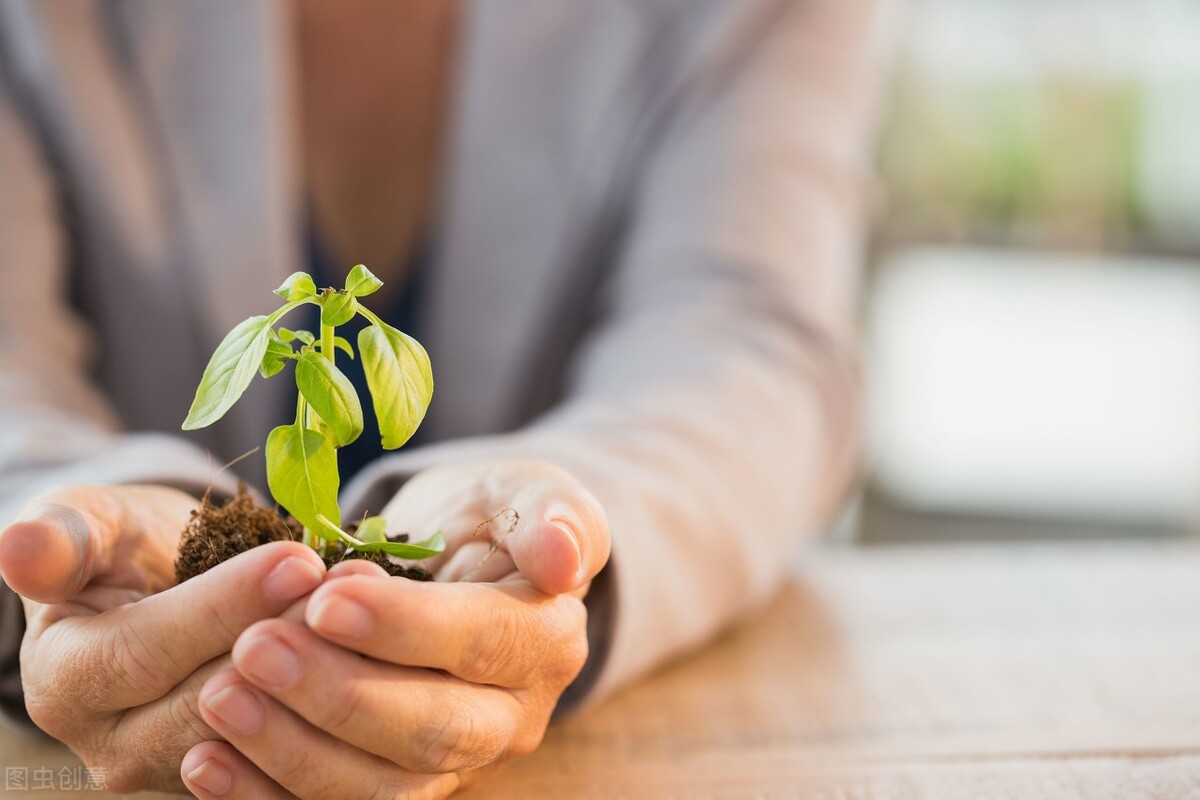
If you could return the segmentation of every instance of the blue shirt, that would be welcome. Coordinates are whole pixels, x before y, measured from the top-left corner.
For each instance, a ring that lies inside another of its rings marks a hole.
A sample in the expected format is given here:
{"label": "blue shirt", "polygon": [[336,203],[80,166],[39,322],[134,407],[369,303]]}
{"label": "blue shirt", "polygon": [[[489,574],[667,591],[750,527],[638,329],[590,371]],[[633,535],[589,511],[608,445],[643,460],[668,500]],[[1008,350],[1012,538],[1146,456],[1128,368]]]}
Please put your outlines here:
{"label": "blue shirt", "polygon": [[[343,485],[360,470],[385,452],[382,447],[375,415],[363,372],[357,362],[357,334],[368,322],[357,314],[354,319],[339,328],[337,332],[348,340],[356,352],[356,360],[352,362],[343,351],[337,351],[337,365],[353,384],[363,406],[364,433],[356,440],[338,451],[339,469]],[[400,291],[388,292],[389,299],[383,306],[372,303],[373,297],[364,298],[364,303],[385,322],[420,340],[416,325],[425,276],[427,257],[426,250],[422,248],[415,252],[407,274],[407,281]],[[342,286],[331,277],[328,256],[323,247],[314,225],[309,223],[306,236],[306,252],[309,272],[318,287]],[[319,337],[319,310],[317,306],[307,305],[299,309],[306,315],[301,326]],[[287,403],[287,417],[295,414],[295,396],[289,396]],[[410,441],[410,446],[420,438],[419,430]]]}

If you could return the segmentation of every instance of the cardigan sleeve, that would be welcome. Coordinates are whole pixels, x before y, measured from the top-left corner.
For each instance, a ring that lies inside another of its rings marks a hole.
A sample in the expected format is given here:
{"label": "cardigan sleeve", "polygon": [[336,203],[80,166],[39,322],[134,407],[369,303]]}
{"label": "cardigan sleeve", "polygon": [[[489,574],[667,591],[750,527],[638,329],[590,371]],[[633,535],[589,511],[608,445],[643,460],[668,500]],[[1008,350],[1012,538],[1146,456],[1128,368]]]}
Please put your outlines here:
{"label": "cardigan sleeve", "polygon": [[[89,377],[92,357],[90,331],[68,303],[64,237],[65,225],[53,172],[26,119],[12,98],[4,81],[0,81],[0,529],[13,520],[29,497],[58,484],[159,482],[201,492],[212,482],[219,491],[232,491],[233,477],[216,476],[204,451],[180,438],[159,434],[124,432],[106,398]],[[21,600],[0,580],[0,716],[25,721],[17,655],[25,626]]]}

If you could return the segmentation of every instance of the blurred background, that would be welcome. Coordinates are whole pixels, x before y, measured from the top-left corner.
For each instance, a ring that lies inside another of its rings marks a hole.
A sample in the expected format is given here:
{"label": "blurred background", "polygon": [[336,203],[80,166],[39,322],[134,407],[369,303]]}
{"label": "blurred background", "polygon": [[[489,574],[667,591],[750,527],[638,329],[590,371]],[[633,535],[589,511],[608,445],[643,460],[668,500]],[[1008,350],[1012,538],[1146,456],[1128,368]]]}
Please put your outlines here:
{"label": "blurred background", "polygon": [[895,0],[885,24],[888,62],[883,125],[878,155],[883,197],[873,246],[865,311],[868,444],[868,482],[841,533],[862,542],[934,540],[1194,536],[1200,519],[1200,4],[1190,0]]}

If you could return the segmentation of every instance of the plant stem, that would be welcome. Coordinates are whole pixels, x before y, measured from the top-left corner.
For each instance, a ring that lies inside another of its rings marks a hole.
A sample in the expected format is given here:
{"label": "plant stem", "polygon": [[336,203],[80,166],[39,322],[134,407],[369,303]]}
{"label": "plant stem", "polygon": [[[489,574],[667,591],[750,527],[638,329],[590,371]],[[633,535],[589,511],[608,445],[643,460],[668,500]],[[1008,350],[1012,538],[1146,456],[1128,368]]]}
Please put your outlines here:
{"label": "plant stem", "polygon": [[333,523],[323,515],[319,514],[317,516],[318,521],[325,525],[341,539],[347,546],[361,546],[365,543],[352,536]]}
{"label": "plant stem", "polygon": [[383,327],[384,324],[380,318],[360,303],[356,311],[370,322],[376,326]]}
{"label": "plant stem", "polygon": [[307,304],[315,304],[318,302],[315,298],[308,297],[297,300],[288,302],[269,315],[268,322],[269,326],[274,326],[282,317],[295,308]]}
{"label": "plant stem", "polygon": [[321,324],[321,352],[331,363],[335,362],[334,329],[331,325]]}
{"label": "plant stem", "polygon": [[[302,438],[304,430],[307,426],[307,404],[302,394],[298,390],[295,424]],[[305,526],[302,533],[302,543],[311,548],[320,552],[324,545],[318,546],[319,542],[318,537]]]}
{"label": "plant stem", "polygon": [[306,414],[307,404],[302,394],[298,390],[297,395],[297,405],[295,423],[296,427],[301,431],[307,426]]}

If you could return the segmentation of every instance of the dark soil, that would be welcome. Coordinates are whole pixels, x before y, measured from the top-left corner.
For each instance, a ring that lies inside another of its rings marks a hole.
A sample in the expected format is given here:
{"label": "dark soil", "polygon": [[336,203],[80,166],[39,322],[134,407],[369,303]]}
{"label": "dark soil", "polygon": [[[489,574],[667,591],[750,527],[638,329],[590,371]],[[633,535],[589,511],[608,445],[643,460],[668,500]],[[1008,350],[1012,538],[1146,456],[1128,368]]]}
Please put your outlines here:
{"label": "dark soil", "polygon": [[[429,581],[433,579],[431,573],[423,567],[417,566],[408,567],[392,562],[385,554],[376,552],[361,553],[355,550],[348,551],[343,543],[337,543],[332,554],[323,556],[327,566],[332,566],[340,561],[352,559],[359,559],[372,562],[381,567],[392,576],[421,581]],[[407,542],[409,538],[408,534],[388,535],[389,540],[395,542]],[[355,531],[355,526],[351,526],[346,529],[352,536]]]}
{"label": "dark soil", "polygon": [[[302,527],[294,518],[281,516],[276,510],[266,508],[256,503],[244,485],[240,485],[237,495],[222,503],[213,502],[208,495],[204,497],[199,508],[194,510],[182,536],[175,566],[177,583],[181,583],[255,547],[277,541],[302,541]],[[432,575],[421,566],[408,567],[394,563],[383,553],[362,553],[353,550],[347,551],[344,544],[339,543],[321,556],[328,566],[350,559],[363,559],[377,564],[393,576],[425,581],[432,580]],[[408,541],[408,534],[398,534],[387,537],[392,541]],[[346,530],[352,534],[357,525],[351,525]]]}

